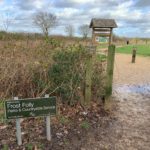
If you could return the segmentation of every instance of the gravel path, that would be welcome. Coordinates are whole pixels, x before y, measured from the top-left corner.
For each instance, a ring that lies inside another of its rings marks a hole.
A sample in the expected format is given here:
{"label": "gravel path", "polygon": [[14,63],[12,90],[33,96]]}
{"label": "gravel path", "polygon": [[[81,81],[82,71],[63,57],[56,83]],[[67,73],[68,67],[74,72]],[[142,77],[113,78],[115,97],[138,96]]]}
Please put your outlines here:
{"label": "gravel path", "polygon": [[131,63],[131,55],[127,54],[116,54],[115,62],[114,77],[114,84],[118,84],[122,85],[127,84],[137,84],[135,85],[141,84],[145,84],[150,83],[150,57],[147,57],[137,56],[136,61],[136,63]]}
{"label": "gravel path", "polygon": [[131,63],[131,55],[117,54],[116,56],[114,78],[114,91],[113,95],[115,100],[116,100],[118,105],[118,109],[115,114],[118,120],[114,129],[117,133],[122,132],[122,133],[121,137],[117,141],[115,149],[120,150],[149,150],[150,148],[150,58],[142,57],[137,57],[135,65]]}
{"label": "gravel path", "polygon": [[88,140],[88,145],[81,150],[150,150],[150,58],[142,57],[138,56],[135,64],[131,64],[131,56],[123,54],[116,54],[115,64],[114,81],[113,95],[112,97],[116,107],[113,112],[116,119],[109,121],[109,124],[106,129],[102,130],[98,130],[97,132],[99,136],[98,138],[92,138],[93,134],[91,134]]}

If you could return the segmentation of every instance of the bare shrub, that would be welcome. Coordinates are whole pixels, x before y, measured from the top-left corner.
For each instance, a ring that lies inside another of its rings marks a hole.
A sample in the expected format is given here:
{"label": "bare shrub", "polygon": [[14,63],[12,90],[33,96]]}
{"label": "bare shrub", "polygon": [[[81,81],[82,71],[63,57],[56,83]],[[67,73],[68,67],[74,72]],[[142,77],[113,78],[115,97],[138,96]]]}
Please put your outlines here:
{"label": "bare shrub", "polygon": [[82,25],[79,27],[79,31],[82,36],[82,37],[86,39],[88,36],[90,32],[90,30],[89,25],[88,25],[84,24],[86,25]]}
{"label": "bare shrub", "polygon": [[57,25],[57,18],[54,14],[46,12],[38,12],[38,14],[37,12],[33,18],[33,23],[42,30],[43,34],[47,37],[48,37],[49,31],[49,30]]}
{"label": "bare shrub", "polygon": [[[55,95],[61,98],[64,103],[73,104],[80,101],[84,97],[85,75],[85,61],[87,57],[87,53],[85,48],[80,45],[73,45],[66,47],[61,46],[63,45],[54,45],[59,42],[57,40],[53,41],[41,40],[39,41],[32,41],[31,45],[27,46],[25,41],[9,41],[1,43],[0,52],[0,99],[6,99],[11,98],[17,96],[21,98],[36,97],[40,97],[47,93],[51,95]],[[93,70],[92,87],[92,92],[95,97],[99,97],[103,91],[103,70],[104,66],[101,60],[97,60],[94,64]]]}
{"label": "bare shrub", "polygon": [[65,31],[69,37],[73,37],[74,35],[75,30],[73,26],[74,25],[68,25],[65,27]]}

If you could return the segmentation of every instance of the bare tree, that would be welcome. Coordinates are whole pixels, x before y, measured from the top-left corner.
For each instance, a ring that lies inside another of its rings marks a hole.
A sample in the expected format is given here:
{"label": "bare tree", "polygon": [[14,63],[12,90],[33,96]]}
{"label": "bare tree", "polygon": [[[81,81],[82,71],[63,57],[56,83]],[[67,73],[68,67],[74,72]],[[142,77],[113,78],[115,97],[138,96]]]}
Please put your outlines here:
{"label": "bare tree", "polygon": [[33,23],[42,30],[43,34],[47,37],[49,34],[50,29],[56,26],[57,24],[57,18],[54,14],[46,12],[38,12],[38,14],[37,12],[33,18]]}
{"label": "bare tree", "polygon": [[75,30],[73,26],[74,25],[68,25],[65,27],[65,31],[69,37],[73,37]]}
{"label": "bare tree", "polygon": [[86,39],[88,36],[90,32],[90,29],[88,25],[84,24],[83,26],[82,24],[79,28],[79,31],[80,33],[83,37],[84,38]]}
{"label": "bare tree", "polygon": [[9,13],[5,13],[7,14],[1,16],[4,30],[5,31],[7,32],[9,28],[9,27],[11,24],[13,19],[10,17]]}

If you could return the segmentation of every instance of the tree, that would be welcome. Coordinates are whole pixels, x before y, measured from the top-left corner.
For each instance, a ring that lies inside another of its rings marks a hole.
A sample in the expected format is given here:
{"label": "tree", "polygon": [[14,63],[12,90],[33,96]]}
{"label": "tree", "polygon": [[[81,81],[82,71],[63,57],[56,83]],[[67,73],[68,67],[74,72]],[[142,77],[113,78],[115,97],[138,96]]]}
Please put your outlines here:
{"label": "tree", "polygon": [[42,30],[43,34],[47,37],[48,37],[50,29],[56,26],[57,24],[57,18],[54,14],[46,12],[38,12],[38,14],[37,12],[33,18],[33,23]]}
{"label": "tree", "polygon": [[75,30],[73,26],[72,25],[68,25],[65,27],[65,31],[69,37],[73,37]]}
{"label": "tree", "polygon": [[13,20],[12,17],[11,18],[9,13],[5,13],[7,14],[1,16],[2,20],[2,23],[4,31],[6,31],[7,32],[9,28],[9,27],[11,24]]}
{"label": "tree", "polygon": [[82,24],[79,28],[79,31],[80,33],[83,37],[84,38],[86,39],[88,36],[90,32],[90,29],[88,25],[84,24],[83,26]]}

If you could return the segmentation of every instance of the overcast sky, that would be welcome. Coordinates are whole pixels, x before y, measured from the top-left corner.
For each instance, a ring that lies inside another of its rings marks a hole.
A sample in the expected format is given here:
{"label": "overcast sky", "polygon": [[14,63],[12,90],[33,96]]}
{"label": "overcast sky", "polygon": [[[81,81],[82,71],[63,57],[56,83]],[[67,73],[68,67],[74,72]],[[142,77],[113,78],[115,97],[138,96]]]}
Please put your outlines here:
{"label": "overcast sky", "polygon": [[76,35],[79,35],[77,30],[80,25],[85,24],[90,24],[91,18],[108,18],[115,19],[117,23],[118,27],[114,32],[118,35],[122,36],[135,37],[150,37],[150,0],[0,0],[0,27],[2,31],[4,29],[4,25],[3,25],[6,20],[11,20],[8,27],[8,31],[36,32],[41,32],[38,28],[33,25],[32,21],[32,17],[36,12],[41,11],[45,11],[53,13],[56,15],[59,21],[59,25],[54,29],[52,29],[51,34],[65,34],[64,30],[64,26],[68,24],[74,25],[76,29]]}

